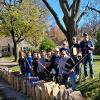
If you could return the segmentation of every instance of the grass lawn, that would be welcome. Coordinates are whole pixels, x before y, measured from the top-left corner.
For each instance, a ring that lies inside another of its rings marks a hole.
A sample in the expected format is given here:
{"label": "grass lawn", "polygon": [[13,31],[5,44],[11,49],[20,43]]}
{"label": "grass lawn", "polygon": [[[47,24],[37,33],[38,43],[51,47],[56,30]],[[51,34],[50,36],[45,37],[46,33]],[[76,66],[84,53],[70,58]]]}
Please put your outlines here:
{"label": "grass lawn", "polygon": [[16,67],[12,67],[12,70],[13,72],[18,71],[20,72],[20,67],[18,66],[14,66]]}
{"label": "grass lawn", "polygon": [[[88,96],[92,99],[90,100],[100,100],[100,56],[94,56],[94,75],[95,73],[94,77],[96,78],[92,79],[89,79],[78,84],[77,86],[77,90],[80,90],[84,96]],[[82,72],[83,74],[83,70],[82,68]]]}
{"label": "grass lawn", "polygon": [[14,56],[9,56],[11,57],[4,57],[5,59],[9,61],[13,61],[14,60]]}
{"label": "grass lawn", "polygon": [[95,77],[99,77],[100,79],[100,60],[94,60],[94,71]]}

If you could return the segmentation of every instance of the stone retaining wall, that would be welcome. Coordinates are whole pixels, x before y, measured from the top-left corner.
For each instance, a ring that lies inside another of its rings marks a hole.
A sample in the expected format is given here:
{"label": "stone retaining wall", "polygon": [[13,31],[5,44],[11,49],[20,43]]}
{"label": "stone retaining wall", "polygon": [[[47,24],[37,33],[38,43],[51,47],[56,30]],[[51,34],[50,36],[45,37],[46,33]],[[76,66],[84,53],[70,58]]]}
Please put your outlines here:
{"label": "stone retaining wall", "polygon": [[85,100],[85,98],[83,98],[80,92],[81,91],[76,91],[72,92],[72,89],[66,89],[64,85],[55,84],[57,83],[50,81],[52,82],[46,82],[42,80],[40,80],[36,77],[22,77],[22,75],[17,72],[12,72],[12,70],[6,67],[1,67],[0,72],[0,77],[7,81],[10,85],[18,91],[20,91],[31,98],[31,100]]}

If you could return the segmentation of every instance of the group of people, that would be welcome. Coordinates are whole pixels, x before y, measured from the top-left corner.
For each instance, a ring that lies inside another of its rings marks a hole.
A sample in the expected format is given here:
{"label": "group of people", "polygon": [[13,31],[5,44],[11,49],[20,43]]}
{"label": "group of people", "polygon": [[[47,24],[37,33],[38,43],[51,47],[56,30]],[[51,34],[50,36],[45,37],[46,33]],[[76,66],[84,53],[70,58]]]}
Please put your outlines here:
{"label": "group of people", "polygon": [[76,89],[76,79],[78,79],[80,74],[80,65],[81,59],[84,65],[84,79],[86,80],[88,76],[87,65],[87,63],[89,63],[90,71],[90,77],[93,78],[94,78],[93,61],[93,55],[94,45],[92,41],[90,39],[89,41],[88,35],[87,33],[83,33],[83,39],[79,44],[77,41],[77,37],[73,37],[72,42],[73,40],[73,46],[69,49],[66,41],[63,41],[62,46],[61,48],[55,48],[54,52],[47,52],[43,50],[39,52],[32,52],[34,53],[22,51],[19,60],[19,64],[21,71],[22,75],[25,76],[34,76],[39,77],[40,80],[51,80],[55,79],[56,83],[64,84],[67,88],[67,83],[69,76],[72,84],[72,90],[75,91]]}

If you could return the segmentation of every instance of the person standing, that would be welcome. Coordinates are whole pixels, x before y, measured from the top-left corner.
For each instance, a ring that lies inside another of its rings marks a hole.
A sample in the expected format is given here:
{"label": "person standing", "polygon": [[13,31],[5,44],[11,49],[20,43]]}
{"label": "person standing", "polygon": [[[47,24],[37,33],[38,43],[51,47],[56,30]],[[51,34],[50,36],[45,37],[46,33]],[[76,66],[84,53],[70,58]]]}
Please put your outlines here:
{"label": "person standing", "polygon": [[[73,45],[71,49],[70,50],[71,52],[71,56],[74,60],[76,64],[80,59],[81,57],[80,49],[80,46],[78,42],[76,37],[74,37],[72,38],[73,44]],[[75,67],[76,79],[79,79],[80,71],[80,64],[79,64]]]}
{"label": "person standing", "polygon": [[46,52],[46,57],[45,62],[46,74],[45,72],[46,78],[47,82],[48,81],[52,80],[52,75],[50,73],[52,69],[51,63],[52,53],[53,52],[50,51]]}
{"label": "person standing", "polygon": [[60,60],[60,53],[59,48],[55,48],[54,54],[53,55],[51,59],[51,63],[52,69],[54,69],[55,74],[54,72],[53,75],[55,78],[56,83],[59,83],[58,77],[59,71],[58,65]]}
{"label": "person standing", "polygon": [[85,55],[86,57],[84,59],[84,63],[83,61],[84,67],[84,74],[85,78],[84,79],[86,80],[88,76],[87,64],[89,63],[90,73],[90,78],[94,79],[92,78],[94,78],[94,74],[93,61],[93,55],[94,45],[92,41],[90,41],[87,33],[83,33],[82,36],[83,36],[83,40],[80,42],[80,46],[83,58]]}
{"label": "person standing", "polygon": [[65,41],[63,41],[62,46],[60,49],[60,52],[64,51],[62,50],[66,51],[67,54],[70,55],[70,49],[68,47],[68,43]]}
{"label": "person standing", "polygon": [[21,72],[22,76],[26,76],[27,73],[26,68],[26,59],[25,61],[26,57],[26,52],[24,51],[22,51],[20,57],[18,61]]}
{"label": "person standing", "polygon": [[37,77],[38,73],[37,69],[38,65],[38,56],[37,52],[34,52],[32,56],[33,60],[32,58],[33,62],[32,63],[34,76]]}
{"label": "person standing", "polygon": [[45,80],[46,76],[45,75],[45,70],[46,72],[45,66],[46,54],[46,52],[42,50],[40,54],[41,54],[41,58],[39,58],[38,63],[37,69],[38,71],[38,76],[40,80]]}
{"label": "person standing", "polygon": [[26,67],[27,75],[28,77],[32,77],[33,75],[33,66],[32,65],[33,61],[31,52],[28,52],[27,55],[26,60],[25,58],[26,62]]}

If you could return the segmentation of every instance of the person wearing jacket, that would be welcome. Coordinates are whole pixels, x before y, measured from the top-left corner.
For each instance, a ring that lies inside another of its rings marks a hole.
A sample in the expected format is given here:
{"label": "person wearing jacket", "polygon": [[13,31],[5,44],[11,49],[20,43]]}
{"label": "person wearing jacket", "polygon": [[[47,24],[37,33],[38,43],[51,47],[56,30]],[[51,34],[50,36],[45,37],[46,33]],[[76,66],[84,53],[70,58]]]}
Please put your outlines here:
{"label": "person wearing jacket", "polygon": [[21,72],[22,75],[25,76],[26,76],[26,72],[27,74],[26,69],[26,59],[25,61],[26,57],[26,52],[22,51],[21,50],[21,54],[18,61]]}
{"label": "person wearing jacket", "polygon": [[86,80],[88,76],[88,72],[87,68],[88,68],[87,64],[89,63],[90,73],[90,78],[94,79],[92,78],[94,78],[94,74],[93,61],[93,55],[94,45],[92,41],[90,40],[89,39],[88,34],[87,33],[83,33],[82,36],[83,36],[83,40],[80,42],[80,46],[83,58],[86,54],[86,56],[83,63],[84,65],[84,74],[85,78],[84,79]]}
{"label": "person wearing jacket", "polygon": [[41,58],[39,58],[38,63],[37,69],[38,71],[38,76],[40,80],[45,80],[46,76],[45,75],[46,68],[45,67],[46,53],[46,52],[42,50],[40,54],[41,56]]}
{"label": "person wearing jacket", "polygon": [[26,60],[25,58],[26,62],[26,67],[27,75],[28,77],[32,77],[33,75],[33,64],[32,66],[33,61],[31,52],[28,52],[27,55]]}
{"label": "person wearing jacket", "polygon": [[[59,80],[58,80],[59,68],[58,68],[58,65],[60,60],[60,51],[59,51],[59,48],[55,48],[55,50],[53,55],[51,59],[51,65],[53,70],[54,69],[54,72],[52,72],[54,77],[55,76],[55,81],[56,81],[56,83],[59,83]],[[54,73],[54,72],[56,72]]]}
{"label": "person wearing jacket", "polygon": [[63,50],[60,54],[61,54],[61,56],[58,66],[59,64],[59,76],[60,74],[62,78],[61,83],[62,84],[63,84],[67,87],[68,76],[69,77],[70,77],[72,85],[72,90],[75,91],[76,89],[76,83],[75,72],[73,68],[75,66],[75,62],[67,53],[66,55],[66,51]]}

